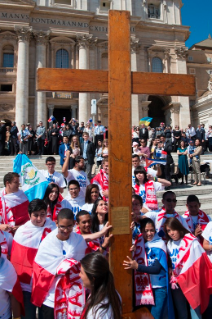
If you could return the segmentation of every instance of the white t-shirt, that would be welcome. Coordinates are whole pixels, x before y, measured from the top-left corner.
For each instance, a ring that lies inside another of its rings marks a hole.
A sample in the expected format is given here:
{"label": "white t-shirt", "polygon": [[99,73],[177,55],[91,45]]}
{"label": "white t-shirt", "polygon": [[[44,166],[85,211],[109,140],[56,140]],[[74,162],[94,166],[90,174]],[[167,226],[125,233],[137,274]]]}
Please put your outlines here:
{"label": "white t-shirt", "polygon": [[[157,171],[153,169],[149,168],[147,168],[147,173],[153,176],[154,177],[158,176],[157,175]],[[135,184],[135,179],[134,172],[135,168],[133,166],[132,168],[132,185],[134,188]]]}
{"label": "white t-shirt", "polygon": [[175,269],[175,265],[177,260],[177,254],[178,256],[181,240],[181,239],[177,241],[175,241],[169,240],[167,246],[167,250],[171,260],[172,264],[172,268],[173,270]]}
{"label": "white t-shirt", "polygon": [[85,203],[82,207],[82,210],[88,211],[91,215],[91,213],[94,203],[90,203],[89,205],[89,203]]}
{"label": "white t-shirt", "polygon": [[53,182],[57,184],[60,188],[65,188],[66,186],[65,180],[62,174],[58,172],[55,171],[52,175],[50,174],[49,174],[48,170],[39,170],[40,173],[45,177],[48,182],[49,180],[49,183]]}
{"label": "white t-shirt", "polygon": [[84,196],[85,198],[86,188],[90,183],[85,172],[81,170],[82,171],[78,171],[75,169],[70,169],[72,170],[68,170],[68,176],[66,177],[67,183],[68,184],[70,180],[75,180],[79,182],[80,188],[80,195]]}
{"label": "white t-shirt", "polygon": [[[208,241],[211,246],[212,244],[212,221],[210,221],[207,225],[203,232],[202,233],[202,237]],[[206,251],[209,258],[212,263],[212,251]]]}
{"label": "white t-shirt", "polygon": [[101,304],[97,306],[89,310],[89,311],[87,315],[86,319],[104,319],[115,319],[113,313],[112,308],[110,305],[109,308],[105,310],[106,309],[101,308],[101,305],[108,302],[108,300],[106,297],[101,303]]}
{"label": "white t-shirt", "polygon": [[9,260],[2,258],[0,258],[0,318],[3,319],[7,319],[11,317],[10,298],[8,292],[11,292],[11,284],[8,284],[7,276],[3,274],[5,273],[5,270],[10,277],[10,283],[12,278],[15,284],[17,277],[15,270],[13,266],[9,261]]}
{"label": "white t-shirt", "polygon": [[[158,212],[148,212],[144,215],[147,217],[153,220],[155,224],[156,227],[156,222],[158,214]],[[189,230],[188,226],[185,219],[181,216],[180,217],[180,221],[181,223],[184,227],[185,228]],[[174,217],[174,215],[172,214],[166,214],[166,217],[169,218]]]}
{"label": "white t-shirt", "polygon": [[76,216],[78,212],[82,210],[82,208],[85,203],[84,197],[79,195],[78,197],[74,198],[71,197],[69,193],[68,194],[65,198],[65,199],[69,204],[71,206],[67,208],[69,208],[73,211],[74,215],[75,220],[76,218]]}
{"label": "white t-shirt", "polygon": [[[140,185],[139,188],[139,196],[142,197],[143,203],[144,205],[146,202],[146,198],[145,185]],[[154,187],[156,194],[159,191],[164,190],[164,186],[159,182],[154,182],[153,180]]]}

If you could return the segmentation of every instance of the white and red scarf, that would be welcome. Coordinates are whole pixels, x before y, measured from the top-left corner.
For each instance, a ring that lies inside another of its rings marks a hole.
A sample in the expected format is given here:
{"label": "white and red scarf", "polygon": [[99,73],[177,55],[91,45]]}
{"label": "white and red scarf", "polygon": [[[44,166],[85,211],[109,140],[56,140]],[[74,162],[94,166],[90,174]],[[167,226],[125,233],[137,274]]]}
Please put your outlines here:
{"label": "white and red scarf", "polygon": [[[94,252],[99,250],[100,246],[100,243],[98,239],[94,239],[96,240],[93,240],[89,242],[86,241],[86,243],[88,247],[86,251],[86,254],[90,253],[94,251]],[[81,231],[80,230],[79,226],[77,226],[75,230],[76,233],[82,235]]]}
{"label": "white and red scarf", "polygon": [[12,226],[17,226],[22,225],[28,221],[29,219],[28,212],[28,208],[29,202],[27,197],[22,190],[20,190],[14,193],[6,194],[5,189],[5,187],[2,191],[0,201],[0,224],[8,224]]}
{"label": "white and red scarf", "polygon": [[33,282],[31,302],[38,307],[41,307],[47,296],[50,288],[51,288],[57,273],[57,269],[60,264],[67,259],[73,258],[79,261],[84,257],[87,246],[85,241],[83,237],[73,232],[71,232],[69,239],[65,241],[68,243],[67,248],[68,246],[65,256],[63,253],[63,242],[57,238],[58,230],[59,229],[55,229],[42,241],[39,247],[38,252],[35,258],[33,265]]}
{"label": "white and red scarf", "polygon": [[[165,209],[164,208],[163,206],[162,209],[158,214],[157,217],[155,224],[156,232],[159,233],[161,229],[162,230],[164,231],[164,227],[163,226],[167,218],[167,214]],[[181,223],[181,217],[176,211],[174,211],[173,216],[173,217],[177,218]],[[166,239],[164,238],[163,238],[164,240]]]}
{"label": "white and red scarf", "polygon": [[[145,186],[146,201],[145,203],[149,209],[154,210],[158,210],[158,203],[156,194],[153,181],[150,181],[146,182],[144,186]],[[138,196],[140,192],[140,185],[135,184],[137,185],[134,186],[135,192]]]}
{"label": "white and red scarf", "polygon": [[38,250],[39,246],[42,241],[50,232],[56,228],[56,226],[54,222],[48,218],[47,218],[45,223],[43,227],[35,226],[29,221],[18,229],[15,234],[12,247],[11,257],[11,261],[18,275],[20,282],[27,284],[30,284],[32,275],[33,267],[33,263]]}
{"label": "white and red scarf", "polygon": [[57,216],[59,212],[62,208],[62,205],[63,197],[60,193],[57,201],[57,202],[54,207],[53,214],[52,212],[49,204],[47,207],[47,217],[53,220],[54,221],[58,220],[57,219]]}
{"label": "white and red scarf", "polygon": [[1,252],[1,256],[7,258],[8,254],[8,246],[7,242],[6,237],[3,231],[0,230],[0,240]]}
{"label": "white and red scarf", "polygon": [[105,201],[108,201],[108,197],[107,199],[104,195],[103,197],[102,191],[107,190],[108,190],[109,185],[108,174],[107,175],[103,169],[100,169],[100,172],[92,179],[91,180],[91,184],[97,184],[99,186],[100,192],[102,196]]}
{"label": "white and red scarf", "polygon": [[[136,306],[143,305],[154,305],[154,298],[151,285],[150,278],[149,274],[141,273],[140,273],[135,270],[134,271],[134,280],[135,298],[135,302]],[[148,262],[145,250],[145,246],[143,236],[142,234],[139,234],[135,242],[135,250],[133,258],[138,262],[136,263],[143,265],[148,266]]]}
{"label": "white and red scarf", "polygon": [[181,241],[180,244],[179,252],[177,256],[177,261],[173,273],[174,275],[171,280],[172,285],[174,282],[178,283],[184,295],[193,309],[195,309],[199,306],[201,306],[201,314],[205,311],[208,305],[210,296],[212,293],[212,265],[206,253],[199,243],[196,237],[188,232]]}
{"label": "white and red scarf", "polygon": [[66,318],[67,319],[80,318],[82,312],[85,304],[85,290],[83,287],[82,281],[79,275],[80,271],[80,262],[73,259],[65,259],[57,268],[56,273],[60,276],[56,284],[55,294],[55,298],[54,317],[56,319]]}
{"label": "white and red scarf", "polygon": [[21,307],[21,314],[24,315],[24,308],[23,295],[19,280],[18,281],[18,277],[11,263],[8,259],[2,258],[0,258],[0,281],[1,285],[0,286],[2,290],[5,290],[12,293],[12,294],[19,303],[20,303]]}
{"label": "white and red scarf", "polygon": [[[206,213],[201,210],[199,210],[198,215],[198,223],[201,227],[202,231],[204,230],[207,225],[210,221]],[[188,225],[189,229],[193,234],[195,230],[193,226],[194,226],[193,223],[191,216],[190,217],[189,211],[186,211],[184,215],[182,216],[186,218],[186,221]]]}

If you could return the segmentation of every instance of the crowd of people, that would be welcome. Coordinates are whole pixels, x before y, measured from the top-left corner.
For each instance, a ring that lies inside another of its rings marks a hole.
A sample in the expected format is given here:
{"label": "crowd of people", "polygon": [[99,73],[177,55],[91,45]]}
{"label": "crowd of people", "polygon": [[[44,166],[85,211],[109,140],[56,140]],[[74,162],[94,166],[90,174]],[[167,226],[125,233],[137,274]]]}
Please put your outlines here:
{"label": "crowd of people", "polygon": [[[109,269],[108,258],[112,235],[109,231],[113,228],[108,221],[109,185],[109,160],[108,143],[103,126],[99,123],[95,128],[94,141],[88,131],[83,131],[81,136],[74,134],[71,138],[63,135],[63,142],[59,147],[61,153],[60,162],[63,174],[55,171],[56,160],[53,153],[45,159],[43,164],[46,169],[39,170],[48,183],[43,198],[35,198],[29,202],[25,193],[19,189],[19,175],[13,171],[4,175],[4,188],[0,195],[0,318],[8,319],[13,318],[36,319],[37,312],[39,319],[69,319],[73,313],[82,319],[120,319],[122,314],[121,297],[115,288],[113,276]],[[211,252],[212,224],[211,218],[201,210],[201,204],[197,196],[191,194],[187,198],[184,216],[179,215],[176,207],[177,203],[176,194],[168,189],[171,185],[170,168],[174,143],[171,136],[160,133],[151,142],[146,134],[147,129],[141,125],[138,138],[134,134],[132,144],[132,221],[131,225],[132,239],[131,253],[123,262],[123,266],[128,272],[132,270],[134,277],[134,308],[146,305],[155,319],[188,319],[211,319],[212,303],[212,256]],[[187,155],[194,166],[193,159],[198,162],[202,151],[199,139],[195,136],[193,145],[190,138],[187,146],[181,135],[176,150],[179,156],[179,165],[186,167]],[[45,128],[41,122],[36,132],[37,139],[41,138]],[[95,157],[99,169],[97,174],[93,176],[91,172]],[[152,168],[146,166],[147,157],[158,161]],[[164,191],[161,203],[158,197],[158,191]],[[67,196],[63,196],[65,187],[68,188]],[[25,138],[21,131],[21,140]],[[197,178],[196,184],[202,182]]]}

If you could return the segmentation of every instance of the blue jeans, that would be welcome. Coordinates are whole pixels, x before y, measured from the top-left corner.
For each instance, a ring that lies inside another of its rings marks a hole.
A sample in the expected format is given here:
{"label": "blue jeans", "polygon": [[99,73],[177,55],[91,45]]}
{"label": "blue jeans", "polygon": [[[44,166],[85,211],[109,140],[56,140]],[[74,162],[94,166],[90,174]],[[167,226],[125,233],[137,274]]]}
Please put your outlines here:
{"label": "blue jeans", "polygon": [[[36,311],[37,307],[31,303],[30,298],[31,300],[31,293],[26,291],[23,291],[23,295],[25,311],[25,316],[21,316],[22,319],[36,319]],[[38,319],[43,319],[42,314],[40,308],[38,308],[38,315],[39,313]]]}
{"label": "blue jeans", "polygon": [[151,313],[154,318],[155,319],[163,319],[163,315],[165,307],[167,307],[167,289],[166,287],[162,287],[160,288],[155,288],[151,289],[153,290],[155,305],[151,306]]}

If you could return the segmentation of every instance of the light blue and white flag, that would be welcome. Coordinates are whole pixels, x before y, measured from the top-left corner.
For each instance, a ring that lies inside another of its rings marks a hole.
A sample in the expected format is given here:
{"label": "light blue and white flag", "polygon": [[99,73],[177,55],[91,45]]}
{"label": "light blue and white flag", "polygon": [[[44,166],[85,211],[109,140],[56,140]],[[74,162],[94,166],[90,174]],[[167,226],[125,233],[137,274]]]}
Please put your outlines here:
{"label": "light blue and white flag", "polygon": [[46,189],[49,183],[45,178],[33,164],[25,154],[18,154],[14,160],[13,165],[13,171],[19,174],[20,176],[20,184],[21,182],[22,189],[28,198],[29,202],[36,198],[43,199]]}

